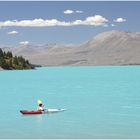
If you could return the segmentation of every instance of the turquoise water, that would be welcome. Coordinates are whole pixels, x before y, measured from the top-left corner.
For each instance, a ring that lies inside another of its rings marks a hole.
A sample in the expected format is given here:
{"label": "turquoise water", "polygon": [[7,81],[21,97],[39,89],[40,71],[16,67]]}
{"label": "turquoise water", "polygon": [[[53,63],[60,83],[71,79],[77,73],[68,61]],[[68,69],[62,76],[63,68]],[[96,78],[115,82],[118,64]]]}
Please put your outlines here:
{"label": "turquoise water", "polygon": [[[10,71],[0,71],[0,105],[1,109],[0,116],[0,138],[140,138],[140,66],[107,66],[105,67],[59,67],[39,68],[36,70]],[[63,108],[67,109],[66,111],[57,113],[29,116],[25,116],[20,114],[19,110],[24,109],[36,109],[37,105],[36,103],[37,99],[42,99],[46,108]]]}

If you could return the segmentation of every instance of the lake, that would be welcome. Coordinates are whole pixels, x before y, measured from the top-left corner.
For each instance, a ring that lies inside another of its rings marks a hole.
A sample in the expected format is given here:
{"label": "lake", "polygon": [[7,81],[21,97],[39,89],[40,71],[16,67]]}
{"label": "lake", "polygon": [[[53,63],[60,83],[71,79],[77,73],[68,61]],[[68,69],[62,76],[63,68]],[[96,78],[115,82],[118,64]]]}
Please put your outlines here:
{"label": "lake", "polygon": [[[1,108],[0,125],[0,138],[47,138],[93,138],[140,138],[140,66],[93,66],[89,67],[46,67],[38,68],[35,70],[26,70],[0,71],[0,104]],[[62,112],[38,115],[29,115],[27,116],[20,114],[19,110],[31,110],[37,108],[37,102],[38,98],[42,100],[46,108],[63,108],[67,111]]]}

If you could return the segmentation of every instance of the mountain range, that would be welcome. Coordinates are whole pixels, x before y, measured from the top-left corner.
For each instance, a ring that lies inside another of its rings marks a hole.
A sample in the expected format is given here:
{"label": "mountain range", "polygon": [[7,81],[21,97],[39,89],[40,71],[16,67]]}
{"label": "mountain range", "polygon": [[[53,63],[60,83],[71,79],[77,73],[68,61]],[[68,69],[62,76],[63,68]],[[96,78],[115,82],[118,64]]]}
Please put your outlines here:
{"label": "mountain range", "polygon": [[4,47],[3,50],[8,51],[12,51],[13,54],[17,55],[21,55],[30,61],[31,63],[40,65],[45,66],[79,66],[110,65],[139,65],[140,63],[140,32],[129,32],[125,31],[111,30],[113,31],[104,32],[99,34],[88,41],[82,44],[76,45],[68,45],[56,44],[34,45],[23,45],[16,47]]}

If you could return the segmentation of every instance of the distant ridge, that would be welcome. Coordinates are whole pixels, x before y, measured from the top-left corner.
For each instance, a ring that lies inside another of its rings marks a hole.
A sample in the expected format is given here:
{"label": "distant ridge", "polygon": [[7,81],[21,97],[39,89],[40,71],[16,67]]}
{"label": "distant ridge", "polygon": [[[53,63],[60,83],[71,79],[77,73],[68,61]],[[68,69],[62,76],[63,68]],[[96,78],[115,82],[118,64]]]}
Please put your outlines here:
{"label": "distant ridge", "polygon": [[68,66],[70,65],[79,66],[110,65],[139,65],[140,63],[140,33],[138,32],[129,32],[125,31],[111,30],[113,31],[104,32],[99,34],[88,41],[87,42],[80,45],[71,45],[69,46],[54,44],[49,45],[49,44],[41,46],[33,46],[29,45],[25,46],[21,46],[12,48],[4,48],[5,50],[9,50],[16,54],[25,56],[31,63],[46,66]]}

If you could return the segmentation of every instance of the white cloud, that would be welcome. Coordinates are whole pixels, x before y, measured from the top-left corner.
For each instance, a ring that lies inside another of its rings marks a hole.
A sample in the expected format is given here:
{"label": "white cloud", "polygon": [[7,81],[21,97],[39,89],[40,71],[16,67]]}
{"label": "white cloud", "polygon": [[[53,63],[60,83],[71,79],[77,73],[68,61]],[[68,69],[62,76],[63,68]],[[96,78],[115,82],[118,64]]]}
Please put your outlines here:
{"label": "white cloud", "polygon": [[83,11],[76,10],[75,13],[83,13]]}
{"label": "white cloud", "polygon": [[40,19],[27,20],[23,20],[17,21],[19,20],[14,20],[10,21],[10,20],[2,22],[0,22],[0,26],[3,27],[13,26],[26,27],[42,27],[57,26],[73,26],[84,25],[99,26],[105,26],[107,24],[108,20],[104,17],[100,15],[96,15],[94,16],[88,17],[84,20],[80,20],[68,21],[60,21],[56,19],[49,19],[51,20],[47,19],[48,20]]}
{"label": "white cloud", "polygon": [[72,14],[76,13],[80,14],[84,12],[80,10],[72,11],[74,10],[66,10],[65,9],[64,14]]}
{"label": "white cloud", "polygon": [[6,33],[10,35],[14,34],[18,34],[18,31],[12,30],[14,31],[12,31]]}
{"label": "white cloud", "polygon": [[21,45],[28,45],[29,43],[29,41],[22,41],[18,43]]}
{"label": "white cloud", "polygon": [[104,26],[108,21],[108,20],[100,15],[96,15],[92,17],[87,17],[86,20],[83,21],[83,24],[88,25],[100,26]]}
{"label": "white cloud", "polygon": [[117,26],[115,24],[111,24],[112,27]]}
{"label": "white cloud", "polygon": [[65,9],[64,14],[71,14],[75,12],[72,10],[66,10]]}
{"label": "white cloud", "polygon": [[108,24],[104,24],[103,27],[108,27]]}
{"label": "white cloud", "polygon": [[115,22],[125,22],[127,20],[123,18],[118,18],[113,21]]}

